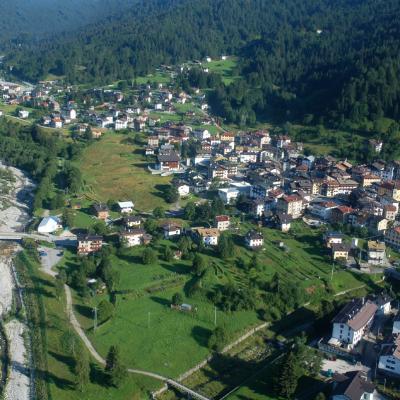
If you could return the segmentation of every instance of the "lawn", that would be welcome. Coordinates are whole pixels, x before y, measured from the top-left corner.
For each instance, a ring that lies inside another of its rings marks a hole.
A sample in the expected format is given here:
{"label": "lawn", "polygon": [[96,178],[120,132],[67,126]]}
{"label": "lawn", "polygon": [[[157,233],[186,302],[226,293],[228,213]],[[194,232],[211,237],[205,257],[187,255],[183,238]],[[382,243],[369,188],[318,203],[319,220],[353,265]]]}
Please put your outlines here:
{"label": "lawn", "polygon": [[93,200],[106,202],[110,199],[116,201],[133,200],[137,209],[148,211],[158,206],[165,206],[165,202],[161,195],[160,188],[169,183],[171,178],[152,174],[148,171],[146,158],[143,154],[143,146],[136,145],[127,140],[130,136],[112,133],[108,133],[101,140],[94,143],[87,148],[82,155],[79,164],[85,183],[85,193]]}

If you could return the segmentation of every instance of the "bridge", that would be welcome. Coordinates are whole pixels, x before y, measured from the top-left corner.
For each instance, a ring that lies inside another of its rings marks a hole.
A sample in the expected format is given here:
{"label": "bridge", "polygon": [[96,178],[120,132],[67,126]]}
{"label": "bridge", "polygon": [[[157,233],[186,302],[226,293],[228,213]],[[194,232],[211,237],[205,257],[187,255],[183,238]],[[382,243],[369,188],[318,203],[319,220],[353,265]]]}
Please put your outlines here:
{"label": "bridge", "polygon": [[45,241],[53,243],[57,246],[66,247],[71,247],[76,246],[77,241],[77,237],[74,235],[66,237],[62,237],[48,234],[37,234],[33,233],[13,232],[0,232],[0,241],[16,241],[18,242],[24,239],[32,239],[36,241]]}

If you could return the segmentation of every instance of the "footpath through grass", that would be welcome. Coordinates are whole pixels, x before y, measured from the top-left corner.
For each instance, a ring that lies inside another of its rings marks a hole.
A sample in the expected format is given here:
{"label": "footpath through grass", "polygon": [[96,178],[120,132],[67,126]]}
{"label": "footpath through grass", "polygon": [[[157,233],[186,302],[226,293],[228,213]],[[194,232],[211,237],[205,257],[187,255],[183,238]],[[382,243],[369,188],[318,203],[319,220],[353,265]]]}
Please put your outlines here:
{"label": "footpath through grass", "polygon": [[[201,361],[209,355],[208,340],[214,327],[215,309],[213,304],[204,293],[192,296],[190,290],[194,279],[191,273],[191,261],[184,260],[168,262],[162,260],[163,249],[168,242],[161,239],[155,247],[159,255],[159,261],[151,265],[143,265],[141,259],[143,246],[124,250],[123,255],[112,255],[112,266],[121,273],[121,279],[116,291],[117,297],[116,309],[114,318],[93,332],[93,306],[108,296],[100,295],[88,302],[75,294],[75,305],[78,317],[98,351],[104,356],[111,344],[119,343],[126,363],[130,366],[157,372],[175,378]],[[317,303],[324,299],[332,299],[334,293],[366,285],[366,290],[376,289],[376,282],[380,277],[354,274],[337,267],[331,283],[331,261],[319,244],[320,231],[311,229],[301,223],[295,223],[293,233],[288,235],[269,229],[264,229],[266,240],[265,251],[260,252],[258,256],[261,267],[258,272],[249,273],[238,266],[234,259],[222,260],[212,251],[207,251],[205,256],[210,264],[208,271],[201,281],[201,285],[205,292],[232,283],[241,290],[251,286],[251,280],[264,279],[268,281],[278,272],[283,282],[297,282],[308,294],[312,302]],[[256,310],[228,312],[217,310],[217,325],[226,327],[232,341],[252,327],[261,323]],[[177,292],[182,294],[184,303],[189,303],[198,310],[194,313],[184,313],[170,308],[172,295]],[[254,253],[244,248],[236,238],[236,255],[248,263]],[[283,241],[285,249],[280,248],[277,243]],[[74,263],[74,257],[71,253],[69,263]],[[259,307],[263,304],[259,298]]]}

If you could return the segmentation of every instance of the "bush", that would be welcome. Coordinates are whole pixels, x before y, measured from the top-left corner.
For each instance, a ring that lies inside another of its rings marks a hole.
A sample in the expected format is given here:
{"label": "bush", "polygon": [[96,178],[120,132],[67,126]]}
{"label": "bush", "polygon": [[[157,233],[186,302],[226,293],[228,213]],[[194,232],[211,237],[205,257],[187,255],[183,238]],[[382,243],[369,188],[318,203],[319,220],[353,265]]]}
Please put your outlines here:
{"label": "bush", "polygon": [[150,248],[146,248],[143,252],[142,256],[142,260],[143,264],[147,265],[156,263],[158,259],[157,254],[154,250]]}

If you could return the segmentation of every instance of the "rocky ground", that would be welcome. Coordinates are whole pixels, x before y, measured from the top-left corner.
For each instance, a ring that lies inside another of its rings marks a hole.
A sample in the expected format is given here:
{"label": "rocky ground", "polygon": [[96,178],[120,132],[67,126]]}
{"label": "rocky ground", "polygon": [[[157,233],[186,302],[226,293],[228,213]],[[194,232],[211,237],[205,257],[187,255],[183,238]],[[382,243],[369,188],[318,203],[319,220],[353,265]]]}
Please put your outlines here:
{"label": "rocky ground", "polygon": [[[29,205],[34,185],[21,171],[14,168],[7,168],[0,163],[0,232],[17,232],[23,230],[29,219]],[[31,380],[30,359],[27,346],[27,328],[24,323],[16,319],[11,319],[4,325],[9,347],[10,366],[8,378],[4,393],[4,400],[29,400],[31,396]],[[3,245],[3,253],[0,257],[0,318],[6,317],[12,309],[13,298],[16,294],[16,283],[13,274],[13,266],[12,259],[18,247],[7,247]]]}

